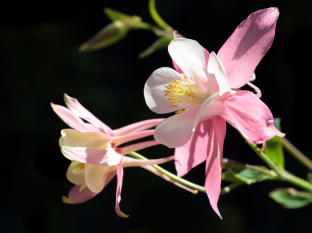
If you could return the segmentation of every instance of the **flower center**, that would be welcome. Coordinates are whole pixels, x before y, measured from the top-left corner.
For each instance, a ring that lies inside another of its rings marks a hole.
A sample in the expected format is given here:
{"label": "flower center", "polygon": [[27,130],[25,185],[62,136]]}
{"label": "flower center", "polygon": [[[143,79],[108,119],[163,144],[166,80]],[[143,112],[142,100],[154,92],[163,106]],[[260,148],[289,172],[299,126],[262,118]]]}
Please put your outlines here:
{"label": "flower center", "polygon": [[173,83],[165,86],[167,90],[164,90],[164,97],[167,97],[170,102],[172,103],[171,107],[178,107],[179,105],[185,107],[182,109],[177,111],[176,113],[178,114],[183,113],[184,109],[188,108],[192,106],[203,102],[209,97],[204,89],[199,86],[194,80],[191,76],[191,80],[184,76],[185,77],[181,77],[181,80],[174,79],[169,81]]}

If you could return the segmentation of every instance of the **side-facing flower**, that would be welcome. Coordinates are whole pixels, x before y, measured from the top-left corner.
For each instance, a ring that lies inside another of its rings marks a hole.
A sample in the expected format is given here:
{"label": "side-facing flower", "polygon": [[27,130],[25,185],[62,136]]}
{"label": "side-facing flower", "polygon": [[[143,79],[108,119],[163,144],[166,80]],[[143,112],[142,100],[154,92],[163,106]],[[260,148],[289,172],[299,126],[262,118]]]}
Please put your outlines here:
{"label": "side-facing flower", "polygon": [[276,8],[267,8],[253,13],[244,21],[240,25],[219,51],[217,56],[214,52],[209,54],[199,43],[193,40],[180,38],[173,40],[168,47],[169,53],[174,62],[176,71],[170,68],[161,68],[153,72],[145,84],[144,94],[146,102],[150,109],[157,113],[167,113],[175,111],[177,114],[166,119],[157,125],[154,136],[158,142],[172,148],[176,148],[175,155],[175,164],[179,176],[183,176],[192,168],[206,160],[206,175],[205,188],[212,207],[221,218],[217,205],[221,187],[222,159],[223,145],[226,129],[225,120],[239,130],[246,139],[251,142],[259,142],[267,140],[276,135],[281,136],[285,135],[276,129],[273,123],[273,117],[268,107],[254,94],[248,91],[235,91],[231,89],[239,88],[249,82],[254,76],[254,70],[271,45],[274,37],[276,23],[279,13]]}
{"label": "side-facing flower", "polygon": [[[155,130],[146,130],[154,126],[164,119],[158,119],[148,120],[129,125],[119,129],[113,130],[99,120],[80,104],[76,99],[72,98],[65,94],[65,102],[68,108],[59,105],[51,104],[54,111],[61,119],[73,129],[62,129],[59,142],[63,155],[67,158],[72,161],[67,172],[67,179],[76,185],[69,193],[69,198],[63,198],[64,202],[69,203],[81,203],[91,198],[101,191],[117,173],[116,207],[115,208],[117,214],[123,218],[128,216],[121,212],[119,206],[123,175],[123,167],[131,167],[140,166],[152,171],[153,173],[158,174],[148,166],[150,165],[163,163],[173,160],[173,156],[167,158],[151,160],[140,160],[125,156],[128,153],[159,144],[154,140],[137,143],[122,147],[116,148],[120,145],[137,139],[152,135]],[[83,120],[90,122],[86,124]]]}

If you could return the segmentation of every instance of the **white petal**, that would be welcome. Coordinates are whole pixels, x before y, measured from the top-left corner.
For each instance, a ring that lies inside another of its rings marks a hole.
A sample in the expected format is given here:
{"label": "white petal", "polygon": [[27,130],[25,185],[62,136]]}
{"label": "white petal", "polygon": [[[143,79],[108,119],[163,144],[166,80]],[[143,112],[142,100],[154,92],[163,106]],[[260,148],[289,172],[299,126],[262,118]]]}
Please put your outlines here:
{"label": "white petal", "polygon": [[216,93],[211,96],[202,104],[197,113],[194,120],[193,125],[193,130],[194,132],[196,128],[198,124],[198,123],[202,121],[210,118],[217,115],[222,115],[222,114],[225,110],[225,108],[222,103],[219,99],[221,97],[218,97],[217,93]]}
{"label": "white petal", "polygon": [[117,166],[112,167],[106,166],[99,166],[91,164],[86,164],[85,167],[85,177],[87,186],[91,191],[96,193],[101,192],[104,187],[105,187],[106,181],[106,174],[107,174],[112,171],[117,169]]}
{"label": "white petal", "polygon": [[181,69],[185,73],[189,76],[194,78],[195,82],[205,89],[207,88],[208,82],[207,78],[206,71],[205,57],[203,48],[197,41],[188,39],[179,38],[175,39],[169,44],[168,49],[170,55],[174,61]]}
{"label": "white petal", "polygon": [[66,175],[67,179],[71,182],[76,185],[81,185],[85,183],[85,173],[84,164],[76,161],[72,161],[68,168]]}
{"label": "white petal", "polygon": [[147,81],[144,88],[144,95],[146,103],[151,110],[159,114],[173,112],[183,108],[184,107],[178,106],[180,107],[171,107],[172,103],[166,98],[168,97],[164,97],[164,91],[168,89],[164,86],[171,84],[170,80],[179,79],[183,76],[171,68],[164,67],[154,71]]}
{"label": "white petal", "polygon": [[211,52],[208,61],[208,73],[213,74],[214,74],[217,84],[218,82],[219,90],[219,95],[221,96],[225,93],[231,90],[229,80],[227,76],[224,68],[223,65],[214,52]]}
{"label": "white petal", "polygon": [[182,146],[189,140],[192,134],[192,127],[195,116],[200,106],[194,106],[181,113],[182,114],[177,114],[173,116],[168,118],[162,122],[158,124],[155,130],[154,136],[156,140],[161,144],[163,144],[170,148],[174,148]]}

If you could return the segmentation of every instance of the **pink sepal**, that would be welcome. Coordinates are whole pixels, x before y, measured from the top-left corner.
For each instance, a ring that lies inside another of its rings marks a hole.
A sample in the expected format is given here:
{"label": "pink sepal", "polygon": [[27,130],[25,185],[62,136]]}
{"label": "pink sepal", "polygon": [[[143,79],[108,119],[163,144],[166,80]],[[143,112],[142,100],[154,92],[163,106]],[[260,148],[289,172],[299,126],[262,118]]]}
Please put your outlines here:
{"label": "pink sepal", "polygon": [[221,187],[222,165],[223,147],[226,130],[226,123],[222,117],[217,116],[213,118],[213,123],[211,126],[209,134],[209,140],[207,145],[208,147],[208,154],[206,162],[206,172],[205,189],[211,205],[213,209],[222,220],[222,218],[217,206],[218,200],[220,195]]}
{"label": "pink sepal", "polygon": [[145,130],[143,131],[142,131],[131,133],[124,135],[112,138],[112,140],[115,144],[113,145],[116,147],[124,143],[128,142],[145,137],[150,136],[154,134],[154,130]]}
{"label": "pink sepal", "polygon": [[209,148],[208,147],[209,137],[210,137],[209,133],[212,126],[212,118],[207,120],[203,121],[198,124],[194,133],[189,141],[183,146],[175,149],[175,166],[179,177],[183,176],[189,172],[193,168],[206,160]]}
{"label": "pink sepal", "polygon": [[224,66],[232,88],[239,88],[247,83],[252,75],[256,67],[271,46],[275,35],[276,22],[279,15],[279,12],[277,8],[273,7],[257,11],[248,16],[248,18],[239,25],[234,32],[221,48],[217,54]]}
{"label": "pink sepal", "polygon": [[126,218],[130,216],[125,214],[120,210],[119,202],[120,204],[121,198],[121,193],[123,177],[123,173],[122,160],[121,160],[117,167],[117,182],[116,197],[116,201],[115,210],[118,216]]}
{"label": "pink sepal", "polygon": [[124,127],[114,130],[113,131],[116,137],[125,135],[131,133],[137,132],[149,129],[150,128],[154,127],[162,121],[165,120],[162,118],[160,119],[155,119],[147,120],[143,121],[128,125]]}

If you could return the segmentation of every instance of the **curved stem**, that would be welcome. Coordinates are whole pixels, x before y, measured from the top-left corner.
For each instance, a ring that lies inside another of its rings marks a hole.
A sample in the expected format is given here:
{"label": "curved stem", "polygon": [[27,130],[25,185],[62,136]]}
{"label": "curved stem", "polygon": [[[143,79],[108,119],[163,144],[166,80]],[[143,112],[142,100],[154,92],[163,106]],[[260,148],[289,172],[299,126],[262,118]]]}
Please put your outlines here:
{"label": "curved stem", "polygon": [[261,152],[261,150],[254,144],[249,144],[248,142],[248,144],[256,153],[271,169],[275,171],[277,175],[281,178],[282,181],[285,181],[292,184],[296,186],[312,192],[312,184],[311,184],[305,180],[302,179],[291,174],[284,170],[279,169],[275,163],[271,161],[265,153]]}
{"label": "curved stem", "polygon": [[290,142],[285,138],[280,138],[281,141],[286,150],[302,164],[311,171],[312,171],[312,161],[301,152]]}
{"label": "curved stem", "polygon": [[173,31],[173,29],[161,18],[156,9],[155,4],[155,0],[149,0],[149,10],[151,15],[154,20],[158,25],[158,26],[162,28],[168,32],[172,33]]}
{"label": "curved stem", "polygon": [[[197,190],[200,192],[206,193],[205,189],[204,187],[193,183],[178,177],[175,175],[166,170],[161,167],[157,165],[152,165],[152,167],[153,167],[157,170],[163,174],[167,176],[173,180],[183,185],[192,189]],[[136,152],[132,152],[128,154],[136,158],[144,160],[147,160],[147,158],[146,158],[140,154],[139,154]]]}

